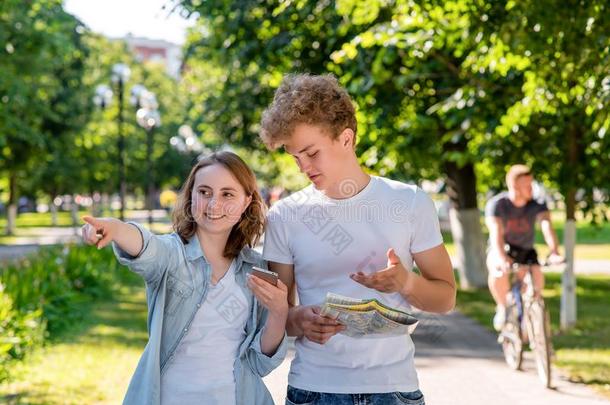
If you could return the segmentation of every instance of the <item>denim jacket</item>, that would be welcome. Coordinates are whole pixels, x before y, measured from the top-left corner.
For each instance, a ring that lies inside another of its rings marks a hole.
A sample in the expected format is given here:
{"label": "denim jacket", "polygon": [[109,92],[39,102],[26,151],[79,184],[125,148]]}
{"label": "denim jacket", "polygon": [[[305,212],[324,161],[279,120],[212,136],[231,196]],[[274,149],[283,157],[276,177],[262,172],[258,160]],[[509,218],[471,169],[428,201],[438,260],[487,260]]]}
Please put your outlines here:
{"label": "denim jacket", "polygon": [[[202,251],[196,234],[185,245],[177,234],[155,235],[138,224],[132,223],[139,229],[143,237],[143,248],[138,257],[132,257],[113,243],[113,247],[117,260],[145,279],[148,310],[148,329],[149,339],[132,378],[123,403],[128,405],[135,404],[160,405],[160,394],[161,376],[182,339],[188,331],[195,314],[204,302],[211,278],[211,268]],[[246,274],[251,271],[253,265],[265,266],[261,255],[249,248],[243,248],[236,260],[236,280],[250,302],[251,313],[246,325],[246,337],[239,347],[238,356],[234,363],[234,373],[236,384],[236,405],[254,404],[259,405],[274,404],[271,396],[261,378],[280,365],[286,354],[286,334],[274,355],[269,357],[261,352],[260,341],[268,314],[266,309],[260,305],[246,285]]]}

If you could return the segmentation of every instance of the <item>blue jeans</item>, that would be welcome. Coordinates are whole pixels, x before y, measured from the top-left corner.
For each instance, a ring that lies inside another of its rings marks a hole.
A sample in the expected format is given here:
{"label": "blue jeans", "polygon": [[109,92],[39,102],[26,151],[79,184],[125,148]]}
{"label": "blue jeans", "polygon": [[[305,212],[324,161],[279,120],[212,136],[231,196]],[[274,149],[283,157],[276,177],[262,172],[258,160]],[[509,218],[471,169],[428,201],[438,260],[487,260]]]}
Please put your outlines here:
{"label": "blue jeans", "polygon": [[409,392],[376,393],[368,394],[341,394],[313,392],[288,386],[286,402],[286,405],[400,405],[404,404],[413,405],[425,405],[424,396],[420,390]]}

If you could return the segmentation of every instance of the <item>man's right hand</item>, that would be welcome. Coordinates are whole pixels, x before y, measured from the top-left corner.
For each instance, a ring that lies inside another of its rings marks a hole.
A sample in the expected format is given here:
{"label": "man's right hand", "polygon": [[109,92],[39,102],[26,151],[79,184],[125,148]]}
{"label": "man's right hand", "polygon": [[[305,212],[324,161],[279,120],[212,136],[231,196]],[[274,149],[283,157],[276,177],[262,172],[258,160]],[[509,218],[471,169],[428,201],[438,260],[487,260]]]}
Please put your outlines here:
{"label": "man's right hand", "polygon": [[303,336],[313,342],[320,344],[325,344],[332,336],[345,329],[345,326],[333,319],[320,314],[320,308],[317,306],[298,306],[295,322],[298,328],[303,332]]}
{"label": "man's right hand", "polygon": [[507,255],[504,253],[502,253],[498,255],[496,265],[497,275],[495,276],[499,277],[502,276],[508,272],[511,268],[513,264],[513,260]]}

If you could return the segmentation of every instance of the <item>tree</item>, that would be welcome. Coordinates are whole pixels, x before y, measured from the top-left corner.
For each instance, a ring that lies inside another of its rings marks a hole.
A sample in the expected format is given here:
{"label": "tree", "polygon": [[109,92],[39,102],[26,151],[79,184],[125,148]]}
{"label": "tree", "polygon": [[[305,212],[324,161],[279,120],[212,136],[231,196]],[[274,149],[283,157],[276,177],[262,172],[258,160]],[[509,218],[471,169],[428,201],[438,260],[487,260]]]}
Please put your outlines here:
{"label": "tree", "polygon": [[[509,134],[520,134],[508,143],[514,152],[531,162],[534,171],[541,174],[544,180],[558,188],[563,196],[566,207],[565,248],[568,261],[567,277],[564,281],[564,296],[568,302],[569,312],[562,311],[562,327],[568,327],[576,321],[575,300],[575,280],[573,276],[574,245],[576,240],[575,214],[579,205],[587,212],[605,216],[605,209],[595,210],[609,200],[610,173],[603,169],[610,164],[610,143],[606,134],[610,126],[610,23],[605,17],[609,4],[605,1],[547,1],[495,2],[496,17],[489,28],[502,37],[513,52],[523,55],[531,61],[524,73],[523,96],[508,110],[495,134],[508,138]],[[602,198],[596,202],[595,194]],[[582,197],[576,198],[580,189]]]}
{"label": "tree", "polygon": [[[597,30],[584,54],[583,73],[592,68],[598,81],[591,81],[590,72],[583,75],[572,96],[581,100],[580,118],[607,105],[607,90],[593,84],[600,82],[607,50],[606,26],[591,17],[604,11],[601,2],[590,2],[590,10],[570,21],[570,9],[551,1],[531,8],[529,2],[487,2],[480,0],[428,1],[405,0],[360,2],[355,0],[274,2],[253,0],[239,3],[219,1],[179,1],[175,3],[201,15],[199,24],[189,41],[189,64],[200,59],[211,66],[210,90],[214,95],[206,96],[203,110],[217,126],[217,132],[245,145],[255,145],[258,118],[283,74],[294,70],[316,73],[330,71],[337,75],[358,104],[359,150],[362,161],[371,171],[403,179],[444,178],[453,205],[451,226],[457,243],[462,286],[482,286],[486,284],[483,239],[477,202],[478,191],[503,186],[504,171],[508,165],[543,153],[546,159],[533,165],[550,182],[558,172],[569,178],[571,161],[556,158],[558,147],[540,148],[540,143],[554,143],[554,138],[573,130],[551,131],[544,127],[546,136],[540,136],[537,125],[526,125],[535,114],[538,123],[555,119],[556,108],[541,100],[540,92],[550,74],[559,75],[556,80],[566,82],[565,74],[552,62],[558,49],[544,44],[554,35],[561,38],[565,20],[575,24],[575,33],[569,42],[577,49],[582,29]],[[539,39],[537,47],[547,58],[536,57],[529,37],[537,31],[524,29],[522,21],[532,21],[535,13],[544,13],[555,31]],[[573,124],[580,122],[595,129],[597,138],[603,138],[607,124],[607,113],[597,114],[587,123],[574,114]],[[588,153],[593,168],[601,163],[605,142],[597,139]],[[546,11],[556,9],[566,13],[562,24],[554,12],[552,16]],[[608,179],[598,174],[588,189]],[[488,185],[476,180],[478,173],[483,173]],[[567,62],[568,72],[578,63]],[[579,141],[566,141],[566,145],[578,145]]]}
{"label": "tree", "polygon": [[366,105],[365,163],[401,176],[443,177],[452,204],[451,227],[458,254],[458,265],[462,287],[486,286],[486,267],[484,257],[484,243],[477,200],[476,164],[481,158],[481,146],[486,144],[504,112],[520,96],[519,84],[522,78],[518,68],[527,65],[527,59],[508,53],[500,40],[482,32],[490,6],[481,1],[395,1],[389,6],[384,2],[361,2],[345,0],[338,3],[340,12],[355,23],[366,23],[375,20],[384,7],[389,7],[391,17],[364,30],[332,56],[337,65],[335,71],[360,98],[360,105]]}
{"label": "tree", "polygon": [[17,199],[20,186],[28,177],[27,173],[36,161],[46,161],[46,148],[51,144],[46,140],[60,137],[82,125],[79,104],[82,87],[81,80],[84,54],[80,36],[83,31],[77,20],[63,11],[61,0],[35,0],[26,2],[6,0],[0,8],[0,42],[6,45],[1,50],[0,69],[3,73],[0,79],[0,148],[1,152],[0,171],[8,173],[9,182],[8,219],[7,234],[14,233]]}
{"label": "tree", "polygon": [[[361,2],[345,0],[335,2],[296,1],[289,6],[285,3],[251,1],[237,5],[222,1],[205,2],[198,6],[186,1],[180,3],[202,15],[202,39],[191,43],[192,56],[199,48],[230,73],[217,93],[219,99],[230,100],[222,110],[211,104],[209,110],[228,116],[237,110],[230,102],[236,97],[227,84],[249,90],[248,79],[274,88],[283,73],[296,70],[318,73],[330,71],[336,74],[358,103],[359,151],[363,162],[371,171],[404,179],[413,179],[445,177],[454,207],[454,234],[461,253],[462,284],[466,286],[486,284],[482,236],[477,205],[475,163],[480,159],[477,148],[493,130],[502,114],[521,91],[510,82],[521,80],[515,66],[525,63],[522,58],[506,55],[500,41],[489,44],[480,27],[486,4],[474,1],[454,2],[377,1]],[[493,47],[496,68],[482,73],[477,69],[476,62],[483,46]],[[248,122],[258,118],[257,113],[271,98],[258,91],[254,99],[244,96],[251,104]]]}

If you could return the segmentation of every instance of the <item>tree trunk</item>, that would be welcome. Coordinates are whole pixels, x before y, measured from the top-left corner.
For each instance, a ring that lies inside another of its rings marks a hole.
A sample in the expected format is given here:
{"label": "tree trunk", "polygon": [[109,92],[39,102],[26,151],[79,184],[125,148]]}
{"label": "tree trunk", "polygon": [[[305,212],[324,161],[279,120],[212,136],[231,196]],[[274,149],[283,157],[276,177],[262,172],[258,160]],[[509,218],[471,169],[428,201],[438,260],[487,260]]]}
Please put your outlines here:
{"label": "tree trunk", "polygon": [[567,219],[564,230],[564,243],[566,266],[562,276],[562,290],[560,310],[560,328],[565,331],[575,325],[577,319],[576,308],[576,280],[574,272],[574,249],[576,241],[576,225],[573,219]]}
{"label": "tree trunk", "polygon": [[109,211],[108,216],[114,217],[114,212],[113,214],[111,203],[111,199],[107,193],[103,193],[101,199],[101,215],[99,215],[103,217],[106,216],[106,211]]}
{"label": "tree trunk", "polygon": [[51,196],[50,195],[51,200],[49,206],[50,211],[51,215],[51,223],[54,227],[58,226],[58,212],[57,207],[55,203],[55,198],[57,197]]}
{"label": "tree trunk", "polygon": [[91,214],[95,217],[99,217],[103,216],[103,212],[102,197],[99,193],[94,191],[90,191],[90,194],[92,199]]}
{"label": "tree trunk", "polygon": [[72,195],[71,213],[72,225],[74,228],[75,233],[77,233],[79,226],[80,228],[80,223],[78,214],[79,210],[78,204],[76,200],[76,195]]}
{"label": "tree trunk", "polygon": [[16,230],[17,206],[18,197],[17,192],[17,175],[13,170],[9,175],[9,197],[7,209],[7,220],[6,235],[11,236],[15,234]]}
{"label": "tree trunk", "polygon": [[146,207],[148,211],[148,224],[150,229],[152,229],[153,219],[154,202],[153,198],[154,186],[154,173],[152,156],[153,152],[153,146],[154,126],[147,131],[147,163],[146,190]]}
{"label": "tree trunk", "polygon": [[575,325],[577,319],[576,280],[574,270],[574,250],[576,242],[576,226],[575,222],[576,200],[576,188],[577,180],[576,175],[578,166],[579,146],[579,137],[580,133],[578,127],[569,133],[567,143],[568,148],[567,153],[567,167],[571,168],[565,197],[566,205],[566,222],[564,232],[564,247],[565,251],[566,265],[562,278],[562,290],[560,314],[560,326],[563,331]]}
{"label": "tree trunk", "polygon": [[483,287],[487,285],[487,272],[484,254],[484,246],[485,242],[480,223],[480,214],[477,206],[476,177],[473,164],[467,164],[461,167],[453,162],[445,162],[444,166],[447,179],[447,192],[451,201],[450,218],[451,229],[457,255],[454,259],[460,276],[460,284],[462,288]]}

